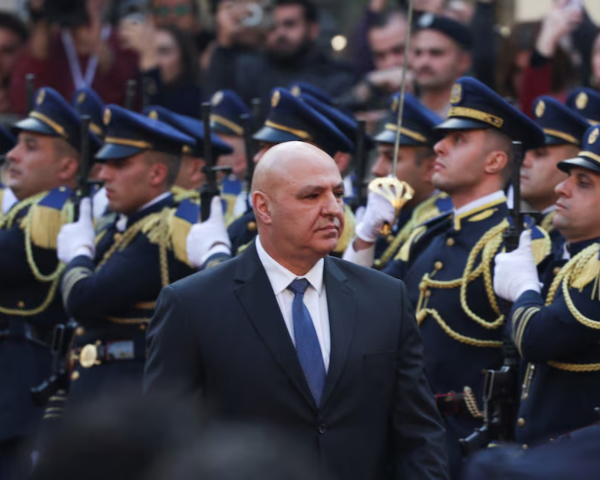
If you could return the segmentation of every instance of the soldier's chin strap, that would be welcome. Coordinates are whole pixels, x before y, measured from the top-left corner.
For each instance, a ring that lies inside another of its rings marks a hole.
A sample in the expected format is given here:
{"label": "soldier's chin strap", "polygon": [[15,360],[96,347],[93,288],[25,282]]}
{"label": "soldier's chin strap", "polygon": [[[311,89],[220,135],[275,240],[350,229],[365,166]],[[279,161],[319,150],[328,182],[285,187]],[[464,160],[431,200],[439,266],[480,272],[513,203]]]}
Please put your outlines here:
{"label": "soldier's chin strap", "polygon": [[[407,21],[408,23],[403,62],[401,87],[397,119],[392,172],[388,178],[384,179],[375,179],[369,185],[369,190],[383,196],[389,200],[395,208],[397,218],[401,210],[405,203],[413,198],[414,190],[405,182],[397,178],[396,173],[402,128],[408,64],[408,60],[410,49],[410,43],[414,9],[414,0],[409,0]],[[381,233],[384,237],[390,235],[392,231],[392,226],[386,222],[381,229]]]}

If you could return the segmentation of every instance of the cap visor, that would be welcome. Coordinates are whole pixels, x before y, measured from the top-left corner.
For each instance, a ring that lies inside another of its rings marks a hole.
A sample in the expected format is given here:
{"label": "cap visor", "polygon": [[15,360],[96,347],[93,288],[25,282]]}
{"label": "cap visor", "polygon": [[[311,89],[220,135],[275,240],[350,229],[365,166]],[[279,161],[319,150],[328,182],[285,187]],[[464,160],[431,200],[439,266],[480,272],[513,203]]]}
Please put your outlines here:
{"label": "cap visor", "polygon": [[494,127],[486,123],[475,120],[453,117],[449,118],[442,123],[433,128],[438,131],[463,130],[489,129]]}
{"label": "cap visor", "polygon": [[17,134],[21,131],[27,131],[37,133],[44,135],[53,136],[59,136],[59,134],[49,126],[43,122],[39,120],[34,118],[29,117],[20,121],[13,125],[11,129],[13,133]]}
{"label": "cap visor", "polygon": [[545,137],[545,145],[547,146],[562,145],[571,145],[575,146],[580,147],[580,145],[576,145],[564,139],[559,138],[551,135],[546,134]]}
{"label": "cap visor", "polygon": [[218,122],[217,122],[212,121],[210,125],[211,125],[211,131],[214,133],[221,134],[230,135],[238,137],[240,136],[239,133],[234,131]]}
{"label": "cap visor", "polygon": [[253,135],[253,138],[256,140],[275,144],[287,142],[292,141],[304,141],[304,139],[290,133],[275,129],[274,128],[265,126]]}
{"label": "cap visor", "polygon": [[99,150],[95,157],[97,161],[103,161],[113,159],[119,159],[129,157],[145,151],[145,150],[136,147],[107,143]]}
{"label": "cap visor", "polygon": [[595,172],[600,173],[600,164],[593,161],[589,159],[580,157],[576,157],[576,158],[565,160],[561,162],[557,165],[559,169],[563,171],[568,173],[573,167],[579,167],[594,171]]}
{"label": "cap visor", "polygon": [[[396,140],[396,133],[390,130],[384,130],[375,137],[374,141],[378,143],[395,144]],[[405,135],[401,135],[400,140],[400,145],[413,146],[426,146],[427,144],[418,141],[412,138]]]}

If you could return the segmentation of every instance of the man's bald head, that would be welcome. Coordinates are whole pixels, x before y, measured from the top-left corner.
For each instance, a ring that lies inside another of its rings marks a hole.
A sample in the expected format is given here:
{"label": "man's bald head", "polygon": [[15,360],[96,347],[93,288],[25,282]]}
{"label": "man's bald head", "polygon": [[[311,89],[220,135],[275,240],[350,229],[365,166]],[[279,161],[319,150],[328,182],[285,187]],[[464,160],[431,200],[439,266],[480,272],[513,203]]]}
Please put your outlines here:
{"label": "man's bald head", "polygon": [[262,158],[255,170],[252,188],[252,198],[261,242],[269,254],[282,264],[281,258],[298,265],[303,264],[311,266],[334,249],[343,228],[343,182],[337,166],[333,159],[323,151],[312,145],[302,142],[286,142],[273,147]]}

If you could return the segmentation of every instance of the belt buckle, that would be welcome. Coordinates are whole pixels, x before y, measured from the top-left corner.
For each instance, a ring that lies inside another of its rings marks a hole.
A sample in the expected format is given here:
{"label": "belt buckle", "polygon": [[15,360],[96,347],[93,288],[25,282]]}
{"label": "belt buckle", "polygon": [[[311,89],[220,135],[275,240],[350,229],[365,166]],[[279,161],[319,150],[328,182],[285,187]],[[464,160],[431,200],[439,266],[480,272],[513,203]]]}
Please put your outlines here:
{"label": "belt buckle", "polygon": [[98,344],[86,344],[81,350],[79,357],[79,361],[80,365],[84,368],[90,368],[95,365],[99,365],[100,363],[98,360]]}

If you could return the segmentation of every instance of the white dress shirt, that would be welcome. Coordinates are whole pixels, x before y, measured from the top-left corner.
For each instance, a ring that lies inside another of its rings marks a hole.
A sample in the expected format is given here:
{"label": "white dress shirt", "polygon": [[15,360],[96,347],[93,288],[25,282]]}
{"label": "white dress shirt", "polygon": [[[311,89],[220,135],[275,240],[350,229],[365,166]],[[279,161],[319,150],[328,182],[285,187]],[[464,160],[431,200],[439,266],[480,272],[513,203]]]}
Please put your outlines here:
{"label": "white dress shirt", "polygon": [[501,190],[485,196],[471,202],[459,208],[454,210],[455,217],[459,217],[469,213],[475,210],[480,207],[492,202],[506,198],[504,191]]}
{"label": "white dress shirt", "polygon": [[18,200],[10,188],[5,188],[2,198],[1,212],[0,213],[5,214],[9,211],[14,204],[18,203]]}
{"label": "white dress shirt", "polygon": [[292,313],[292,305],[295,294],[287,288],[296,278],[306,278],[310,284],[304,295],[304,302],[309,312],[315,328],[320,346],[326,371],[328,371],[330,356],[331,341],[327,299],[324,281],[324,259],[319,260],[306,275],[299,277],[278,263],[266,252],[257,235],[255,243],[259,258],[267,274],[290,336],[295,346],[295,340]]}

